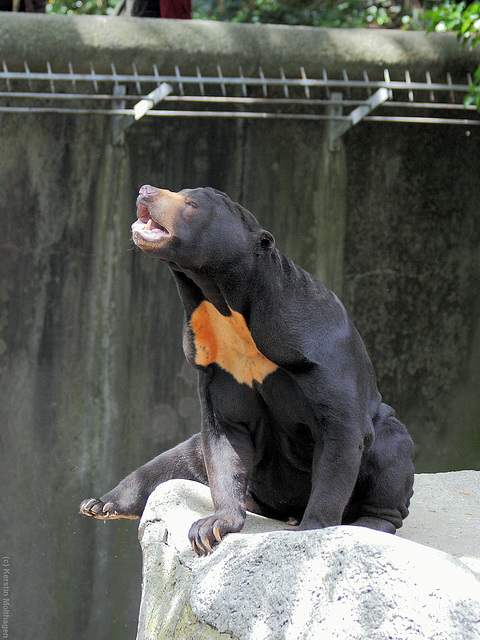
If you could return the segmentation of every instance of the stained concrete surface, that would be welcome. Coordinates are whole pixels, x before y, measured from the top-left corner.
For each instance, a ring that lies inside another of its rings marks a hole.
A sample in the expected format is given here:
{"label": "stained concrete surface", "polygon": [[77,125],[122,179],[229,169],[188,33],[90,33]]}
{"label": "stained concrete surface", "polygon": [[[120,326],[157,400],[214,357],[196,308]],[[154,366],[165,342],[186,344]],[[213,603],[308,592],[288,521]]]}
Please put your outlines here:
{"label": "stained concrete surface", "polygon": [[[345,136],[342,151],[332,157],[326,149],[326,126],[312,123],[158,119],[138,123],[127,132],[125,148],[111,148],[111,121],[103,116],[0,114],[0,215],[2,226],[0,262],[1,506],[2,555],[11,558],[13,606],[8,637],[126,639],[134,636],[140,588],[140,558],[134,522],[95,523],[77,516],[78,503],[87,496],[102,494],[135,467],[199,429],[195,371],[185,363],[181,348],[182,311],[172,278],[165,266],[132,249],[129,229],[139,186],[148,183],[173,189],[205,185],[221,189],[246,206],[276,235],[278,247],[341,294],[372,355],[382,393],[406,422],[417,444],[417,469],[431,471],[480,467],[478,386],[480,345],[478,173],[480,144],[477,130],[467,137],[461,128],[361,124]],[[171,73],[176,61],[186,73],[200,63],[209,69],[256,71],[260,63],[273,73],[284,63],[286,73],[298,74],[299,64],[337,74],[344,66],[351,77],[367,68],[371,77],[381,77],[386,64],[399,73],[404,64],[428,65],[433,77],[474,68],[472,55],[459,51],[454,38],[391,33],[353,32],[248,25],[182,24],[122,18],[38,16],[3,14],[0,21],[0,56],[12,68],[45,70],[46,59],[57,69],[87,69],[91,59],[101,69],[131,72],[134,61],[140,71],[157,61],[160,73]]]}

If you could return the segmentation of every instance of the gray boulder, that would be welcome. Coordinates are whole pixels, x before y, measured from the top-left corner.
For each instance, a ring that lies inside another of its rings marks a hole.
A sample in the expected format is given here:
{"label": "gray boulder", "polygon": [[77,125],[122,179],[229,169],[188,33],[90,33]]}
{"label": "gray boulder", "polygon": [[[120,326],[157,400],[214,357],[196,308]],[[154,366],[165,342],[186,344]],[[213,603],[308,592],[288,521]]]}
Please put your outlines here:
{"label": "gray boulder", "polygon": [[[474,569],[478,567],[479,515],[474,503],[473,488],[480,478],[480,471],[417,476],[415,500],[400,537],[356,527],[339,526],[317,531],[286,531],[286,524],[249,514],[242,533],[231,534],[206,558],[198,558],[191,549],[187,535],[193,521],[213,512],[208,488],[193,482],[176,480],[160,485],[150,498],[140,524],[139,534],[144,560],[142,593],[137,640],[171,639],[194,640],[229,638],[235,640],[359,639],[389,639],[480,640],[480,582],[464,561]],[[450,505],[452,509],[444,511],[442,505]]]}

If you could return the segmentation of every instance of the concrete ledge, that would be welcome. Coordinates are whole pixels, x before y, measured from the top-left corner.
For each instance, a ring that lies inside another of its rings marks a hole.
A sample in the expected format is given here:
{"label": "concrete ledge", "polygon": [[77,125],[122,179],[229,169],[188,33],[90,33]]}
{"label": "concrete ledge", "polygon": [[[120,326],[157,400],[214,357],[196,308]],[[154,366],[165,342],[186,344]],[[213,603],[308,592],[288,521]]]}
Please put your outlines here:
{"label": "concrete ledge", "polygon": [[480,52],[461,51],[454,34],[432,34],[428,36],[421,32],[357,29],[331,29],[269,25],[235,24],[211,21],[183,21],[118,17],[41,15],[2,13],[0,21],[0,58],[5,59],[9,68],[23,69],[23,60],[27,61],[31,70],[45,70],[45,61],[50,61],[55,70],[66,69],[70,60],[78,71],[88,71],[91,60],[96,70],[110,72],[113,61],[118,71],[130,70],[134,62],[140,72],[149,70],[154,62],[163,71],[171,72],[177,63],[183,73],[193,73],[197,64],[204,73],[217,73],[216,65],[221,64],[224,75],[238,73],[238,65],[242,64],[245,74],[255,73],[260,65],[266,74],[278,75],[279,67],[284,67],[286,74],[298,74],[302,65],[311,76],[321,73],[324,68],[338,78],[345,67],[352,78],[366,69],[372,79],[381,78],[383,68],[388,67],[392,73],[409,68],[413,77],[428,70],[435,76],[448,70],[454,75],[474,71],[480,59]]}
{"label": "concrete ledge", "polygon": [[421,474],[415,476],[414,494],[410,508],[410,513],[403,526],[396,534],[401,537],[450,554],[462,560],[480,579],[480,509],[478,499],[480,492],[480,471],[465,470],[445,473]]}

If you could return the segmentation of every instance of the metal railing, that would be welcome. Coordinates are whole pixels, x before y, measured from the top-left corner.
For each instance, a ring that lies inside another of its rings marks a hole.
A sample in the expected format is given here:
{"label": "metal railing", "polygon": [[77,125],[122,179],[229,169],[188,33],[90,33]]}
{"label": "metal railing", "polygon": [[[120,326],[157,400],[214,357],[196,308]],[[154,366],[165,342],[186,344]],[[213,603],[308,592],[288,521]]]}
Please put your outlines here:
{"label": "metal railing", "polygon": [[0,113],[57,113],[112,116],[116,119],[116,136],[120,138],[128,125],[144,116],[155,117],[179,117],[271,119],[329,121],[336,125],[334,136],[340,135],[360,120],[372,121],[475,126],[480,125],[480,117],[475,106],[464,107],[463,100],[473,80],[468,74],[462,82],[454,81],[448,72],[444,81],[432,80],[430,73],[414,79],[408,70],[403,71],[403,77],[392,79],[388,69],[383,70],[383,78],[371,80],[365,70],[360,78],[350,78],[344,70],[340,78],[330,78],[325,70],[320,77],[309,77],[302,67],[297,77],[287,77],[281,67],[277,77],[266,77],[260,67],[255,75],[245,76],[240,66],[237,75],[224,76],[221,67],[217,66],[217,75],[205,75],[197,68],[195,74],[183,75],[177,65],[171,74],[161,73],[154,64],[150,73],[139,73],[133,64],[131,73],[118,73],[112,63],[110,73],[97,73],[92,64],[89,73],[77,73],[69,62],[67,72],[54,72],[48,62],[44,72],[31,72],[26,62],[23,69],[11,71],[3,61],[0,71]]}

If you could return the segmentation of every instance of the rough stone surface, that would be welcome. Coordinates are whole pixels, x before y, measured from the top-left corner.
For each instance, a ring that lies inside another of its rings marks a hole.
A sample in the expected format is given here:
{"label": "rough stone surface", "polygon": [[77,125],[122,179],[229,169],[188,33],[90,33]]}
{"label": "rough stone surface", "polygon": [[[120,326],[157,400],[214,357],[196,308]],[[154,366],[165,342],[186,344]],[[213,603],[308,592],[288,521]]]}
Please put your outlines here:
{"label": "rough stone surface", "polygon": [[[286,524],[249,514],[243,532],[229,535],[207,558],[197,558],[189,545],[187,534],[192,521],[213,511],[207,487],[186,481],[176,480],[160,486],[150,498],[140,525],[139,534],[144,556],[144,579],[137,640],[232,638],[238,640],[296,639],[301,638],[343,639],[386,638],[448,640],[475,640],[480,638],[480,581],[454,554],[464,557],[467,550],[471,563],[479,558],[478,535],[480,517],[471,497],[478,485],[480,472],[457,473],[418,476],[410,523],[403,531],[404,538],[355,527],[334,527],[320,531],[286,531]],[[465,508],[472,509],[471,518],[464,514]],[[431,537],[425,534],[428,530],[437,532]],[[425,513],[427,505],[434,507]]]}

